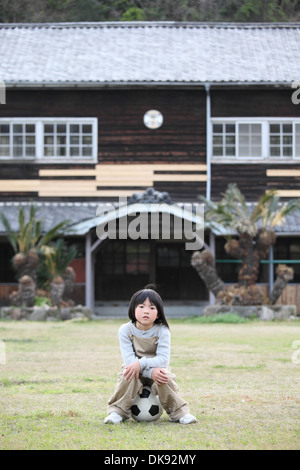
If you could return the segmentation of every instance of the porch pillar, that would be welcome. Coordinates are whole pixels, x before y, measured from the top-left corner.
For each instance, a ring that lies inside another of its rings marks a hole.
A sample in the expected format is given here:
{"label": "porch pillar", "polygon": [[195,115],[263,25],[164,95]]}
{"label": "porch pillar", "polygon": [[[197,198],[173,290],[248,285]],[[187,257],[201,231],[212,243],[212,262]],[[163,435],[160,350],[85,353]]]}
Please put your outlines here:
{"label": "porch pillar", "polygon": [[[209,237],[209,244],[211,252],[215,259],[215,236],[213,232],[211,231],[210,230]],[[215,298],[214,294],[210,291],[209,292],[209,305],[213,305],[215,302]]]}
{"label": "porch pillar", "polygon": [[86,236],[85,247],[85,272],[86,278],[85,283],[86,281],[85,290],[85,302],[87,307],[93,312],[94,308],[93,285],[94,280],[93,271],[93,265],[91,245],[92,245],[91,232],[88,232]]}

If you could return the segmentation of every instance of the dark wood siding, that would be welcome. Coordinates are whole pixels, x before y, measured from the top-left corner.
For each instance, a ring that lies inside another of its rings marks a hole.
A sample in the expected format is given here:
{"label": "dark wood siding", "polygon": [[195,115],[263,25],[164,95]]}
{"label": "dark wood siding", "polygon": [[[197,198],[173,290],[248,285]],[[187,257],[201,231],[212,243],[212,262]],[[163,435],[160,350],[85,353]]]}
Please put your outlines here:
{"label": "dark wood siding", "polygon": [[293,89],[277,89],[271,86],[267,89],[250,89],[250,88],[238,90],[236,89],[212,90],[211,95],[211,111],[212,117],[296,117],[300,117],[300,105],[294,105],[291,100]]}
{"label": "dark wood siding", "polygon": [[[206,95],[204,90],[162,89],[131,89],[51,90],[47,89],[29,90],[12,89],[7,91],[7,104],[0,107],[0,117],[6,118],[21,117],[73,117],[78,118],[83,117],[98,118],[98,164],[175,164],[206,164]],[[42,169],[58,169],[95,168],[95,162],[83,164],[63,163],[15,162],[1,160],[0,165],[0,179],[25,180],[42,180],[38,172]],[[176,200],[194,200],[196,192],[205,194],[206,182],[177,184],[172,182],[167,186],[163,183],[155,183],[155,189],[169,191]],[[144,113],[150,109],[157,109],[162,112],[164,119],[162,127],[155,130],[147,129],[143,122]],[[40,198],[37,189],[30,192],[0,192],[0,199],[8,199]],[[68,179],[84,179],[81,175]],[[138,177],[135,186],[140,187]],[[78,192],[78,199],[82,198]],[[62,194],[65,200],[68,197]],[[51,196],[51,200],[57,199]],[[69,178],[65,175],[64,180]]]}
{"label": "dark wood siding", "polygon": [[[218,118],[223,117],[236,118],[240,117],[259,118],[267,117],[286,118],[300,118],[300,105],[294,105],[291,100],[293,89],[276,89],[271,87],[268,89],[234,89],[212,90],[211,95],[211,111],[212,117]],[[268,189],[285,190],[300,190],[300,177],[273,177],[267,176],[267,170],[272,169],[300,169],[300,162],[282,163],[279,159],[278,164],[265,162],[225,163],[213,163],[211,171],[212,177],[211,189],[212,199],[216,200],[220,199],[221,195],[226,189],[229,183],[236,183],[248,200],[254,201]]]}
{"label": "dark wood siding", "polygon": [[[0,117],[98,117],[98,157],[99,163],[121,162],[139,163],[172,162],[206,163],[206,109],[205,92],[201,90],[95,90],[7,90],[7,104],[0,107]],[[147,129],[143,123],[144,113],[150,109],[157,109],[161,111],[164,117],[164,122],[162,127],[156,130]]]}

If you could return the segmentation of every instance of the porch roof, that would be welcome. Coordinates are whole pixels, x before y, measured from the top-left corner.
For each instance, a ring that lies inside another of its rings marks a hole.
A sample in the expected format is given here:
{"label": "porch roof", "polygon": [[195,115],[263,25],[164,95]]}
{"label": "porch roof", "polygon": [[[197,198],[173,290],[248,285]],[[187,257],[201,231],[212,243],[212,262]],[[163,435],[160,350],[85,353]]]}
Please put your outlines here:
{"label": "porch roof", "polygon": [[[115,208],[114,216],[124,214],[123,212],[117,213],[118,203],[76,202],[34,202],[34,206],[38,208],[38,218],[44,222],[42,226],[45,232],[64,220],[70,221],[70,228],[69,235],[83,236],[98,225],[101,221],[101,214],[108,212]],[[18,221],[19,208],[24,207],[29,214],[30,202],[22,202],[9,201],[5,202],[0,202],[0,213],[4,213],[9,221],[13,230],[18,231],[19,226]],[[286,216],[285,224],[275,227],[275,230],[278,235],[300,235],[300,210]],[[183,203],[171,204],[170,207],[179,217],[183,215]],[[0,235],[5,236],[6,231],[0,219]],[[213,232],[217,235],[225,235],[226,232],[219,230],[217,226]],[[138,209],[137,205],[132,204],[128,214],[132,213]],[[197,222],[191,211],[190,215],[192,221]],[[185,212],[186,217],[189,217],[188,211]]]}

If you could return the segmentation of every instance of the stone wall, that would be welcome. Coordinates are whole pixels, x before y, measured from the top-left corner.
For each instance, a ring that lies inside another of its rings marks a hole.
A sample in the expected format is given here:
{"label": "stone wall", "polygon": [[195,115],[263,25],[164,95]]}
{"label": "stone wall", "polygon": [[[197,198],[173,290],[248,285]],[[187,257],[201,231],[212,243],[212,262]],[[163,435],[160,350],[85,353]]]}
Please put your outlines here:
{"label": "stone wall", "polygon": [[82,319],[91,319],[91,311],[86,307],[81,305],[77,305],[73,307],[65,307],[63,308],[51,307],[47,306],[40,307],[36,306],[32,307],[12,307],[14,306],[0,308],[0,318],[15,320],[47,321],[51,321],[70,320],[75,318]]}
{"label": "stone wall", "polygon": [[264,321],[281,320],[288,320],[297,317],[297,309],[296,305],[276,305],[244,306],[240,306],[234,305],[232,306],[216,304],[209,306],[205,307],[203,311],[203,315],[207,316],[222,313],[234,313],[242,317],[247,318],[257,318]]}

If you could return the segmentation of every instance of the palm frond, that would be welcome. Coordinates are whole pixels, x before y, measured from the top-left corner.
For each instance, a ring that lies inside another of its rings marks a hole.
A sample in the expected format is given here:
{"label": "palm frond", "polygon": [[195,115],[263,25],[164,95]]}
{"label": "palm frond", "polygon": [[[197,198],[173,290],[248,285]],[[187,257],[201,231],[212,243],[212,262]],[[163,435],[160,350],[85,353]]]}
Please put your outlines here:
{"label": "palm frond", "polygon": [[51,241],[56,238],[57,238],[63,234],[63,229],[64,229],[70,224],[70,220],[64,220],[48,231],[45,235],[41,237],[38,243],[38,246],[46,245]]}
{"label": "palm frond", "polygon": [[7,235],[9,241],[15,253],[19,252],[18,251],[18,244],[17,235],[12,229],[8,220],[4,214],[2,213],[0,213],[0,217],[3,225],[4,225]]}

